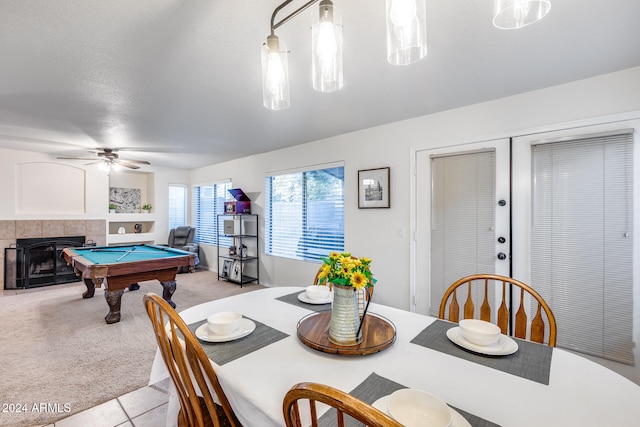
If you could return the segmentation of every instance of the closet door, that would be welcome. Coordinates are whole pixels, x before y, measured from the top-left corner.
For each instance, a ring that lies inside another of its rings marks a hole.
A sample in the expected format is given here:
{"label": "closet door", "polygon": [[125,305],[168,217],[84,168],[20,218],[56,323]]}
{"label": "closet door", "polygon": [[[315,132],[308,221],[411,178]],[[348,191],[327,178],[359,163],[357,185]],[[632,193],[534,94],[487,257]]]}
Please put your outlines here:
{"label": "closet door", "polygon": [[513,139],[513,226],[514,276],[528,283],[537,290],[552,308],[558,325],[557,346],[625,363],[633,363],[633,316],[634,260],[634,202],[634,155],[634,123],[619,123],[523,137]]}
{"label": "closet door", "polygon": [[492,273],[509,275],[510,249],[509,140],[505,139],[439,149],[416,152],[416,244],[414,308],[417,312],[437,316],[442,295],[452,283],[463,276],[479,273]]}

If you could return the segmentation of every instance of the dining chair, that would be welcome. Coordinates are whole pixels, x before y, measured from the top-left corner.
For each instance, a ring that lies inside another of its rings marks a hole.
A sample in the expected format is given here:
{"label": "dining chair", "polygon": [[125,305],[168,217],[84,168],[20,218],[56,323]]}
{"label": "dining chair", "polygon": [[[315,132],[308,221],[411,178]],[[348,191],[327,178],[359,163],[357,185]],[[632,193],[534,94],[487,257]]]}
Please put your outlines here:
{"label": "dining chair", "polygon": [[305,426],[310,422],[312,427],[318,427],[318,416],[317,401],[336,409],[337,425],[341,427],[345,426],[345,416],[353,418],[366,426],[375,427],[402,427],[402,425],[385,413],[365,402],[347,393],[327,385],[309,382],[295,384],[286,394],[283,401],[283,409],[286,427],[302,427],[303,423],[301,418],[300,401],[308,401],[310,421],[305,421]]}
{"label": "dining chair", "polygon": [[199,342],[193,333],[174,309],[161,297],[153,293],[149,293],[142,297],[154,330],[158,346],[175,387],[180,401],[180,410],[178,418],[178,426],[193,427],[213,426],[218,427],[235,427],[240,425],[221,386],[211,363]]}
{"label": "dining chair", "polygon": [[[556,347],[556,321],[552,311],[543,298],[529,285],[509,277],[491,274],[476,274],[461,278],[451,285],[443,295],[439,310],[439,318],[457,323],[460,319],[460,304],[463,303],[463,319],[476,318],[497,324],[505,335],[510,335],[523,339],[548,345],[552,347]],[[526,312],[536,313],[530,322]],[[492,311],[492,305],[498,306],[497,311]]]}

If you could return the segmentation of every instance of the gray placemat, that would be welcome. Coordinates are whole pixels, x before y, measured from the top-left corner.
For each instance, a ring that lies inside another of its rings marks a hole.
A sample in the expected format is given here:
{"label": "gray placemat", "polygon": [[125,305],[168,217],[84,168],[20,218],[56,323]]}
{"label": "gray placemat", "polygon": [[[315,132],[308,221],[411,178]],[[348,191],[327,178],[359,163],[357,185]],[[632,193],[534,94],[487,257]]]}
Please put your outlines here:
{"label": "gray placemat", "polygon": [[324,304],[311,304],[303,302],[298,299],[298,295],[306,291],[300,291],[289,294],[276,298],[278,300],[310,310],[318,312],[324,311],[331,310],[331,302]]}
{"label": "gray placemat", "polygon": [[[243,356],[289,336],[289,335],[255,320],[251,319],[256,325],[256,329],[252,333],[245,337],[235,340],[226,342],[214,343],[199,340],[207,355],[210,359],[219,365],[225,364]],[[188,325],[194,333],[199,326],[205,323],[207,319]]]}
{"label": "gray placemat", "polygon": [[478,354],[459,347],[448,339],[446,335],[447,330],[458,325],[454,323],[441,320],[436,320],[411,340],[412,343],[448,354],[530,380],[547,385],[549,384],[550,368],[553,348],[548,346],[514,338],[518,345],[518,350],[514,354],[503,356],[490,356]]}
{"label": "gray placemat", "polygon": [[[351,395],[367,403],[371,404],[380,398],[388,395],[398,390],[407,387],[374,373],[372,373],[360,384],[356,388],[350,392]],[[458,412],[474,427],[497,427],[498,425],[450,405],[453,408]],[[320,427],[337,427],[336,409],[331,409],[320,417],[319,422]],[[349,417],[345,417],[345,427],[359,427],[364,425]]]}

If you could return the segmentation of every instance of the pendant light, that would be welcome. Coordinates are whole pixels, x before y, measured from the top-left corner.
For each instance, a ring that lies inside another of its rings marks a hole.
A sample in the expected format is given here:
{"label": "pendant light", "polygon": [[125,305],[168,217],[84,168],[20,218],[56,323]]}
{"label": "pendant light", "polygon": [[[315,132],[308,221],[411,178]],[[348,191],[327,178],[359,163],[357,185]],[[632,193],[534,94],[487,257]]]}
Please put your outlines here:
{"label": "pendant light", "polygon": [[547,15],[550,10],[551,6],[550,0],[494,0],[494,16],[493,23],[495,27],[502,29],[517,29],[535,23]]}
{"label": "pendant light", "polygon": [[267,41],[262,47],[262,63],[263,85],[263,104],[267,109],[276,110],[282,110],[290,107],[290,101],[288,75],[288,67],[286,46],[282,43],[276,35],[272,34],[267,37]]}
{"label": "pendant light", "polygon": [[427,53],[426,38],[426,9],[425,0],[386,0],[387,55],[388,62],[394,65],[406,65],[416,62],[425,57]]}
{"label": "pendant light", "polygon": [[319,4],[319,9],[316,22],[312,26],[312,68],[313,72],[312,76],[314,89],[321,92],[332,92],[342,89],[343,85],[342,36],[342,29],[341,14],[339,9],[334,7],[333,2],[329,0],[322,0]]}

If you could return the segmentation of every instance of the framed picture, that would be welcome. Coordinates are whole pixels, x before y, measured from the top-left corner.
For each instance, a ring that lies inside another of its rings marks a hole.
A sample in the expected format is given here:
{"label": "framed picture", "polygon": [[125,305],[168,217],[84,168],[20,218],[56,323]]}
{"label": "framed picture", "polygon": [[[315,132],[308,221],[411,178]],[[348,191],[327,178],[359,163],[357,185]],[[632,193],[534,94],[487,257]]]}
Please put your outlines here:
{"label": "framed picture", "polygon": [[232,266],[230,275],[230,279],[236,281],[241,281],[242,277],[242,273],[241,262],[236,260],[235,259]]}
{"label": "framed picture", "polygon": [[233,266],[233,261],[231,260],[224,260],[223,266],[221,274],[221,277],[228,278],[230,278]]}
{"label": "framed picture", "polygon": [[390,167],[362,170],[358,170],[358,208],[390,208]]}

